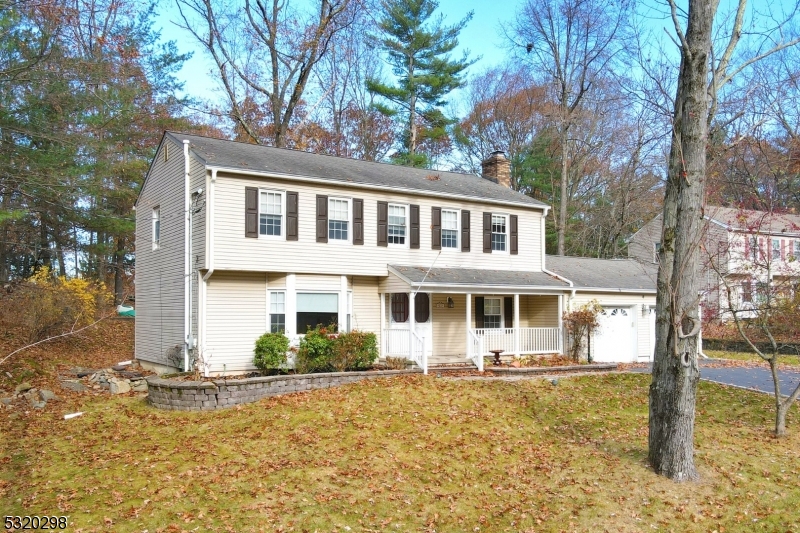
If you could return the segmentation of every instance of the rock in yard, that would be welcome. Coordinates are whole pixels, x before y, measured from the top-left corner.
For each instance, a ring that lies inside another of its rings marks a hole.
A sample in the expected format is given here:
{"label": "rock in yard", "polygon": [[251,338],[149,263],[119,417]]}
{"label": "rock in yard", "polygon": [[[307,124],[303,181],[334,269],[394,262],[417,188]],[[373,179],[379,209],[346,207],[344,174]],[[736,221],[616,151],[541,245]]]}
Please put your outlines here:
{"label": "rock in yard", "polygon": [[29,383],[25,382],[20,384],[15,387],[15,394],[19,394],[27,391],[31,389],[32,387],[33,386]]}
{"label": "rock in yard", "polygon": [[81,378],[93,375],[96,372],[92,370],[88,370],[86,371],[81,371],[76,374],[78,378]]}
{"label": "rock in yard", "polygon": [[85,386],[81,383],[77,381],[65,380],[60,382],[60,383],[63,388],[77,392],[83,392],[87,390]]}
{"label": "rock in yard", "polygon": [[133,392],[147,392],[148,390],[148,386],[146,381],[144,380],[140,380],[132,382],[132,387],[131,387]]}
{"label": "rock in yard", "polygon": [[12,404],[13,400],[13,398],[0,398],[0,404],[4,405],[8,405]]}
{"label": "rock in yard", "polygon": [[45,401],[58,400],[58,398],[54,393],[53,391],[47,390],[41,389],[43,390],[39,390],[39,397],[41,401]]}
{"label": "rock in yard", "polygon": [[110,381],[110,392],[113,394],[121,394],[126,393],[131,391],[130,381],[126,380],[120,380],[113,378]]}
{"label": "rock in yard", "polygon": [[116,366],[112,366],[112,370],[119,372],[121,371],[125,371],[127,367],[127,365],[114,365]]}
{"label": "rock in yard", "polygon": [[42,409],[46,406],[47,402],[43,401],[35,401],[30,404],[36,409]]}

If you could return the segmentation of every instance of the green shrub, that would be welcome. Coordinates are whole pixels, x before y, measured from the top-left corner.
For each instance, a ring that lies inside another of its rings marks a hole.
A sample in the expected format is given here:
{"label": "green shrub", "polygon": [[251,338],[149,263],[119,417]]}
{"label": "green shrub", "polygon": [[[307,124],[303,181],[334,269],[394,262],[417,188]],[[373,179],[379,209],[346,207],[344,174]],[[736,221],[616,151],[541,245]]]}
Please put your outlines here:
{"label": "green shrub", "polygon": [[328,372],[333,369],[331,362],[333,351],[333,340],[328,333],[328,328],[318,326],[314,329],[308,331],[300,342],[295,359],[295,369],[297,373],[304,374],[318,372]]}
{"label": "green shrub", "polygon": [[371,368],[373,363],[378,356],[377,339],[374,333],[353,330],[353,331],[339,334],[333,341],[331,366],[337,371],[358,370],[365,370]]}
{"label": "green shrub", "polygon": [[262,373],[266,373],[270,370],[280,368],[286,365],[287,361],[287,352],[289,349],[289,339],[282,333],[265,333],[255,341],[254,358],[253,363]]}

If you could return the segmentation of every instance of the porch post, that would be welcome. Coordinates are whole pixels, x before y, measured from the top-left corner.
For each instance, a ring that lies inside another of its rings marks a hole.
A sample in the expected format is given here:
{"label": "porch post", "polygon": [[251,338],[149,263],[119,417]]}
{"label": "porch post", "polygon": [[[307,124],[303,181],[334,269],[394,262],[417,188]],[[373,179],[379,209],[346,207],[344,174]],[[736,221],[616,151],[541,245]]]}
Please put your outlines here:
{"label": "porch post", "polygon": [[558,328],[559,350],[559,354],[563,356],[563,349],[565,334],[564,336],[563,323],[563,319],[564,305],[563,305],[565,294],[560,294],[558,298]]}
{"label": "porch post", "polygon": [[409,360],[413,361],[414,345],[414,329],[415,324],[414,322],[415,318],[414,314],[415,310],[415,294],[412,290],[409,293],[409,308],[408,312],[409,316]]}
{"label": "porch post", "polygon": [[379,352],[379,358],[385,358],[386,354],[385,345],[386,341],[385,337],[386,323],[386,316],[385,293],[379,293],[380,309],[380,326],[378,334],[380,339]]}
{"label": "porch post", "polygon": [[519,358],[521,354],[520,351],[521,348],[520,343],[520,316],[519,305],[520,299],[518,293],[514,293],[514,301],[513,305],[514,309],[513,325],[514,329],[514,353],[517,358]]}
{"label": "porch post", "polygon": [[471,355],[470,350],[470,344],[471,340],[469,331],[471,324],[471,294],[467,292],[466,297],[466,330],[465,334],[466,338],[466,357],[470,358]]}

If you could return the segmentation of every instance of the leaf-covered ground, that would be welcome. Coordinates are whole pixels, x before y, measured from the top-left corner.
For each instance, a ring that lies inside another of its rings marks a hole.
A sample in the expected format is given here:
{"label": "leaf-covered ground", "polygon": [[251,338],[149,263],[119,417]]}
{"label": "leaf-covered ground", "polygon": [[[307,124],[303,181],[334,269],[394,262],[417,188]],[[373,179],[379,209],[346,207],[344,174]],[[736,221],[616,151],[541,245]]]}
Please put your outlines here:
{"label": "leaf-covered ground", "polygon": [[[696,431],[697,461],[703,480],[695,484],[676,484],[654,475],[646,465],[648,375],[612,374],[559,379],[557,387],[544,380],[454,380],[420,376],[359,383],[345,387],[271,399],[233,409],[206,413],[165,412],[150,408],[138,397],[71,397],[56,409],[10,420],[4,412],[0,440],[0,506],[6,514],[69,514],[72,531],[235,531],[678,531],[800,531],[800,441],[796,415],[789,416],[790,437],[779,441],[770,436],[769,396],[700,383]],[[74,408],[85,411],[84,416],[66,421],[60,417]]]}

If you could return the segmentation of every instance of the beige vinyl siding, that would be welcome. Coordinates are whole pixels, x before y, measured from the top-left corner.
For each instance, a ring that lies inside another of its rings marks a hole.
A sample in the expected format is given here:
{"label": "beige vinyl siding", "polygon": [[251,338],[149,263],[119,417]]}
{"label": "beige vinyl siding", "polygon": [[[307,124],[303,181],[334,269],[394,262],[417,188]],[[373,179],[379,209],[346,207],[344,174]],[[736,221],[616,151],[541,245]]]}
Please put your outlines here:
{"label": "beige vinyl siding", "polygon": [[239,372],[255,369],[252,363],[255,340],[267,330],[266,276],[262,273],[228,272],[215,272],[208,281],[206,320],[207,328],[205,344],[202,348],[205,354],[210,357],[211,372]]}
{"label": "beige vinyl siding", "polygon": [[[317,291],[321,291],[328,292],[332,291],[339,292],[341,289],[341,275],[318,275],[298,274],[296,277],[296,290],[300,292]],[[350,288],[350,281],[348,277],[348,288]]]}
{"label": "beige vinyl siding", "polygon": [[286,288],[286,274],[282,273],[275,273],[271,272],[267,274],[268,276],[268,286],[271,288]]}
{"label": "beige vinyl siding", "polygon": [[559,321],[558,312],[559,308],[558,303],[559,296],[527,295],[520,295],[520,327],[558,327]]}
{"label": "beige vinyl siding", "polygon": [[[454,209],[468,209],[471,213],[471,252],[442,253],[435,266],[528,270],[541,270],[540,228],[542,211],[515,207],[511,208],[468,202],[336,186],[314,185],[288,181],[227,176],[219,172],[215,192],[215,269],[265,270],[285,272],[379,276],[387,276],[387,264],[431,265],[439,252],[431,249],[431,208],[435,206]],[[287,241],[263,238],[246,238],[244,230],[244,203],[246,186],[299,192],[299,241]],[[316,194],[364,199],[364,245],[353,245],[316,242]],[[406,247],[377,247],[377,201],[420,205],[420,250],[412,250]],[[482,252],[482,215],[484,211],[518,214],[519,218],[519,255],[491,254]]]}
{"label": "beige vinyl siding", "polygon": [[[433,356],[457,355],[466,356],[466,296],[462,294],[431,294],[432,314]],[[454,308],[436,306],[437,302],[446,302],[448,297],[452,298],[454,302]]]}
{"label": "beige vinyl siding", "polygon": [[381,340],[380,309],[380,302],[378,290],[378,280],[373,277],[352,277],[353,304],[351,320],[351,324],[352,328],[367,332],[372,332],[377,334],[379,344]]}
{"label": "beige vinyl siding", "polygon": [[387,277],[382,278],[380,281],[379,288],[380,292],[389,293],[394,293],[409,292],[410,288],[408,284],[393,273],[389,273]]}
{"label": "beige vinyl siding", "polygon": [[650,356],[650,337],[649,316],[642,313],[642,307],[655,306],[656,300],[655,294],[649,295],[614,293],[595,293],[578,291],[572,302],[572,309],[575,309],[593,300],[597,300],[602,305],[606,307],[631,307],[634,316],[637,339],[637,356],[642,359]]}
{"label": "beige vinyl siding", "polygon": [[[184,158],[181,146],[165,139],[154,160],[136,205],[136,275],[135,294],[136,298],[135,355],[137,359],[172,366],[176,363],[168,358],[170,351],[182,353],[184,341],[184,265],[185,230],[184,217]],[[157,205],[160,209],[161,230],[159,249],[153,251],[152,218],[153,210]],[[165,145],[169,145],[169,161],[164,161],[163,151]]]}

